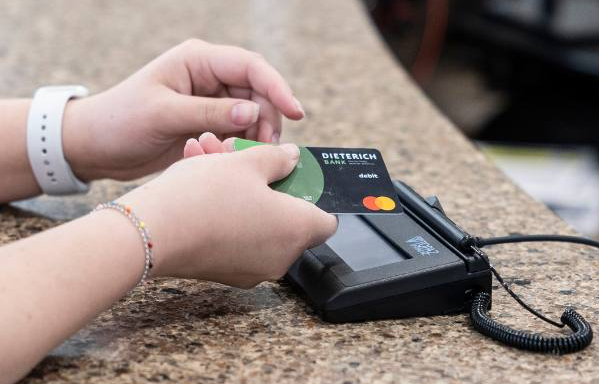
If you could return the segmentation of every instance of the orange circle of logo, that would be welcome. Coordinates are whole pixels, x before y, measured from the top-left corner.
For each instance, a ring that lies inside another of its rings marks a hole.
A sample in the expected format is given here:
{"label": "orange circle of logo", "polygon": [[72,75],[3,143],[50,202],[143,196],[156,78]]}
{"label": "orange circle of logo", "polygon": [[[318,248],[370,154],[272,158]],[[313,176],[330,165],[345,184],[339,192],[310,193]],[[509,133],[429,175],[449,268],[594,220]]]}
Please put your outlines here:
{"label": "orange circle of logo", "polygon": [[381,209],[375,204],[376,197],[372,196],[365,196],[367,197],[363,198],[363,205],[368,209],[373,211],[377,211]]}

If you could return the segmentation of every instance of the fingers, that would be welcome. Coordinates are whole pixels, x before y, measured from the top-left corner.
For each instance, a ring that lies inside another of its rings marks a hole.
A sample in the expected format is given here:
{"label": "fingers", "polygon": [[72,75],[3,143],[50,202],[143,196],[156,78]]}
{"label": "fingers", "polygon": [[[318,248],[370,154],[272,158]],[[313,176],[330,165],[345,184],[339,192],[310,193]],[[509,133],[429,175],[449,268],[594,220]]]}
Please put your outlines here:
{"label": "fingers", "polygon": [[222,143],[213,133],[209,132],[205,132],[199,137],[198,141],[203,150],[206,154],[221,153],[225,152],[224,147]]}
{"label": "fingers", "polygon": [[257,141],[258,130],[258,126],[259,125],[255,124],[253,125],[245,131],[243,137],[246,139],[250,140]]}
{"label": "fingers", "polygon": [[197,140],[192,138],[187,140],[184,149],[184,158],[206,154],[221,153],[227,153],[234,152],[234,141],[237,137],[231,137],[221,142],[215,135],[209,132],[205,132]]}
{"label": "fingers", "polygon": [[241,157],[243,157],[243,161],[248,164],[264,177],[267,184],[268,184],[286,177],[295,167],[299,159],[300,152],[296,144],[283,144],[279,146],[262,145],[246,149],[236,153]]}
{"label": "fingers", "polygon": [[201,155],[205,154],[205,153],[202,147],[198,141],[198,140],[192,138],[187,140],[186,145],[185,143],[183,154],[184,158]]}
{"label": "fingers", "polygon": [[184,50],[185,64],[191,76],[194,90],[208,90],[213,92],[219,89],[220,84],[237,87],[249,88],[266,98],[279,110],[290,119],[298,120],[304,117],[304,112],[302,106],[293,95],[289,86],[280,74],[258,54],[236,47],[209,44],[198,40],[191,40],[182,44],[180,48]]}
{"label": "fingers", "polygon": [[282,115],[270,101],[258,93],[246,88],[234,87],[227,87],[227,93],[234,98],[252,100],[260,105],[260,114],[257,123],[246,130],[244,135],[246,139],[270,143],[279,144],[282,127]]}
{"label": "fingers", "polygon": [[256,93],[251,100],[256,101],[261,107],[261,111],[259,119],[257,123],[257,131],[256,140],[262,142],[279,144],[280,136],[282,125],[282,116],[274,106],[265,98]]}
{"label": "fingers", "polygon": [[[264,175],[267,184],[281,179],[288,175],[295,167],[299,159],[299,148],[294,144],[284,144],[279,146],[263,145],[247,149],[240,152],[241,156],[245,157],[244,161],[253,165],[256,170]],[[206,154],[235,152],[233,145],[235,138],[229,138],[222,142],[213,133],[207,132],[201,135],[198,140],[192,139],[188,140],[184,149],[184,157]]]}
{"label": "fingers", "polygon": [[163,116],[171,130],[181,134],[195,133],[205,131],[211,131],[220,134],[224,134],[244,131],[257,122],[260,114],[260,104],[252,101],[232,98],[216,98],[189,96],[172,92],[165,103],[170,105],[160,105],[166,111],[170,111],[170,116]]}

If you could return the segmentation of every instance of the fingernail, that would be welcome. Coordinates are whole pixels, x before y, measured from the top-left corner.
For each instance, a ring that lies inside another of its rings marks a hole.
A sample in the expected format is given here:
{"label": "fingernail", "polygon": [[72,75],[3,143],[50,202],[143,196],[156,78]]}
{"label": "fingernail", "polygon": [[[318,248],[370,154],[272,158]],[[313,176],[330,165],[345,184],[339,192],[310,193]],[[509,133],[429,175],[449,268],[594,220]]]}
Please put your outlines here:
{"label": "fingernail", "polygon": [[256,122],[258,118],[259,114],[260,106],[255,103],[239,103],[234,105],[231,111],[231,118],[234,124],[240,126],[248,126]]}
{"label": "fingernail", "polygon": [[271,142],[275,144],[279,144],[280,142],[280,134],[275,132],[276,133],[273,133],[271,140]]}
{"label": "fingernail", "polygon": [[298,99],[294,97],[293,99],[297,109],[301,112],[303,116],[305,116],[305,112],[302,105],[301,104]]}
{"label": "fingernail", "polygon": [[235,148],[234,143],[237,138],[238,137],[232,137],[225,139],[223,142],[223,146],[225,147],[225,151],[228,152],[234,152],[235,150]]}
{"label": "fingernail", "polygon": [[293,160],[294,160],[298,159],[300,155],[300,151],[298,146],[294,144],[288,144],[290,143],[286,144],[283,144],[279,146],[282,149],[288,153]]}
{"label": "fingernail", "polygon": [[192,155],[193,146],[197,143],[197,140],[193,139],[195,138],[191,138],[187,140],[183,150],[183,157],[186,158],[191,157]]}
{"label": "fingernail", "polygon": [[207,137],[212,136],[216,137],[212,132],[206,131],[208,132],[203,132],[198,138],[198,143],[202,137]]}

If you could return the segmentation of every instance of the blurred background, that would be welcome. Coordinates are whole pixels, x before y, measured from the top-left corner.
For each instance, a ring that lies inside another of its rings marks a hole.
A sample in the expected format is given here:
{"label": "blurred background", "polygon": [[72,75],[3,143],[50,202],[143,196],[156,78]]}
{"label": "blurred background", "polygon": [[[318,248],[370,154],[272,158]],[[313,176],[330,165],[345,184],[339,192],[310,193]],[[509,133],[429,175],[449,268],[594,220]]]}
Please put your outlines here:
{"label": "blurred background", "polygon": [[599,0],[363,0],[369,14],[396,57],[439,108],[497,164],[506,174],[531,195],[542,201],[579,231],[594,237],[599,237],[599,108]]}

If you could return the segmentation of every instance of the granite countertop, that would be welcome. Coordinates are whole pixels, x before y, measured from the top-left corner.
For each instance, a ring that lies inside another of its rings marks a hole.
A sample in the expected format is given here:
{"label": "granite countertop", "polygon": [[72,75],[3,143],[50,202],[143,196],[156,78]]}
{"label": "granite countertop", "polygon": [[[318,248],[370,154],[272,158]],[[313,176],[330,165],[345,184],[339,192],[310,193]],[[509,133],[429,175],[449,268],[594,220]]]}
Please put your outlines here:
{"label": "granite countertop", "polygon": [[[51,1],[3,1],[0,19],[0,95],[4,96],[28,96],[40,84],[83,83],[96,92],[110,86],[174,44],[193,36],[211,41],[239,45],[261,52],[288,78],[307,111],[306,121],[286,124],[284,140],[310,145],[377,147],[381,150],[393,177],[403,179],[424,194],[438,194],[450,216],[465,229],[480,236],[512,233],[569,233],[573,231],[547,209],[518,189],[484,158],[422,94],[388,52],[367,17],[360,1],[337,0],[171,1]],[[375,383],[406,382],[599,383],[597,342],[581,353],[561,357],[531,354],[500,345],[474,332],[466,315],[442,316],[338,325],[322,323],[286,284],[266,283],[247,291],[204,282],[162,278],[135,290],[54,351],[23,381],[29,383],[88,382],[92,383],[179,382],[294,383],[298,382]],[[599,322],[598,288],[592,277],[599,268],[597,252],[577,246],[528,244],[494,248],[491,253],[494,264],[532,305],[555,318],[567,304],[574,303],[593,325]],[[0,207],[0,243],[6,243],[55,225],[60,222],[20,210],[24,208],[55,218],[66,219],[79,215],[98,202],[113,198],[137,183],[97,182],[90,195],[61,200],[42,198],[12,207]],[[493,314],[504,322],[521,328],[554,331],[523,311],[503,291],[495,289]]]}

